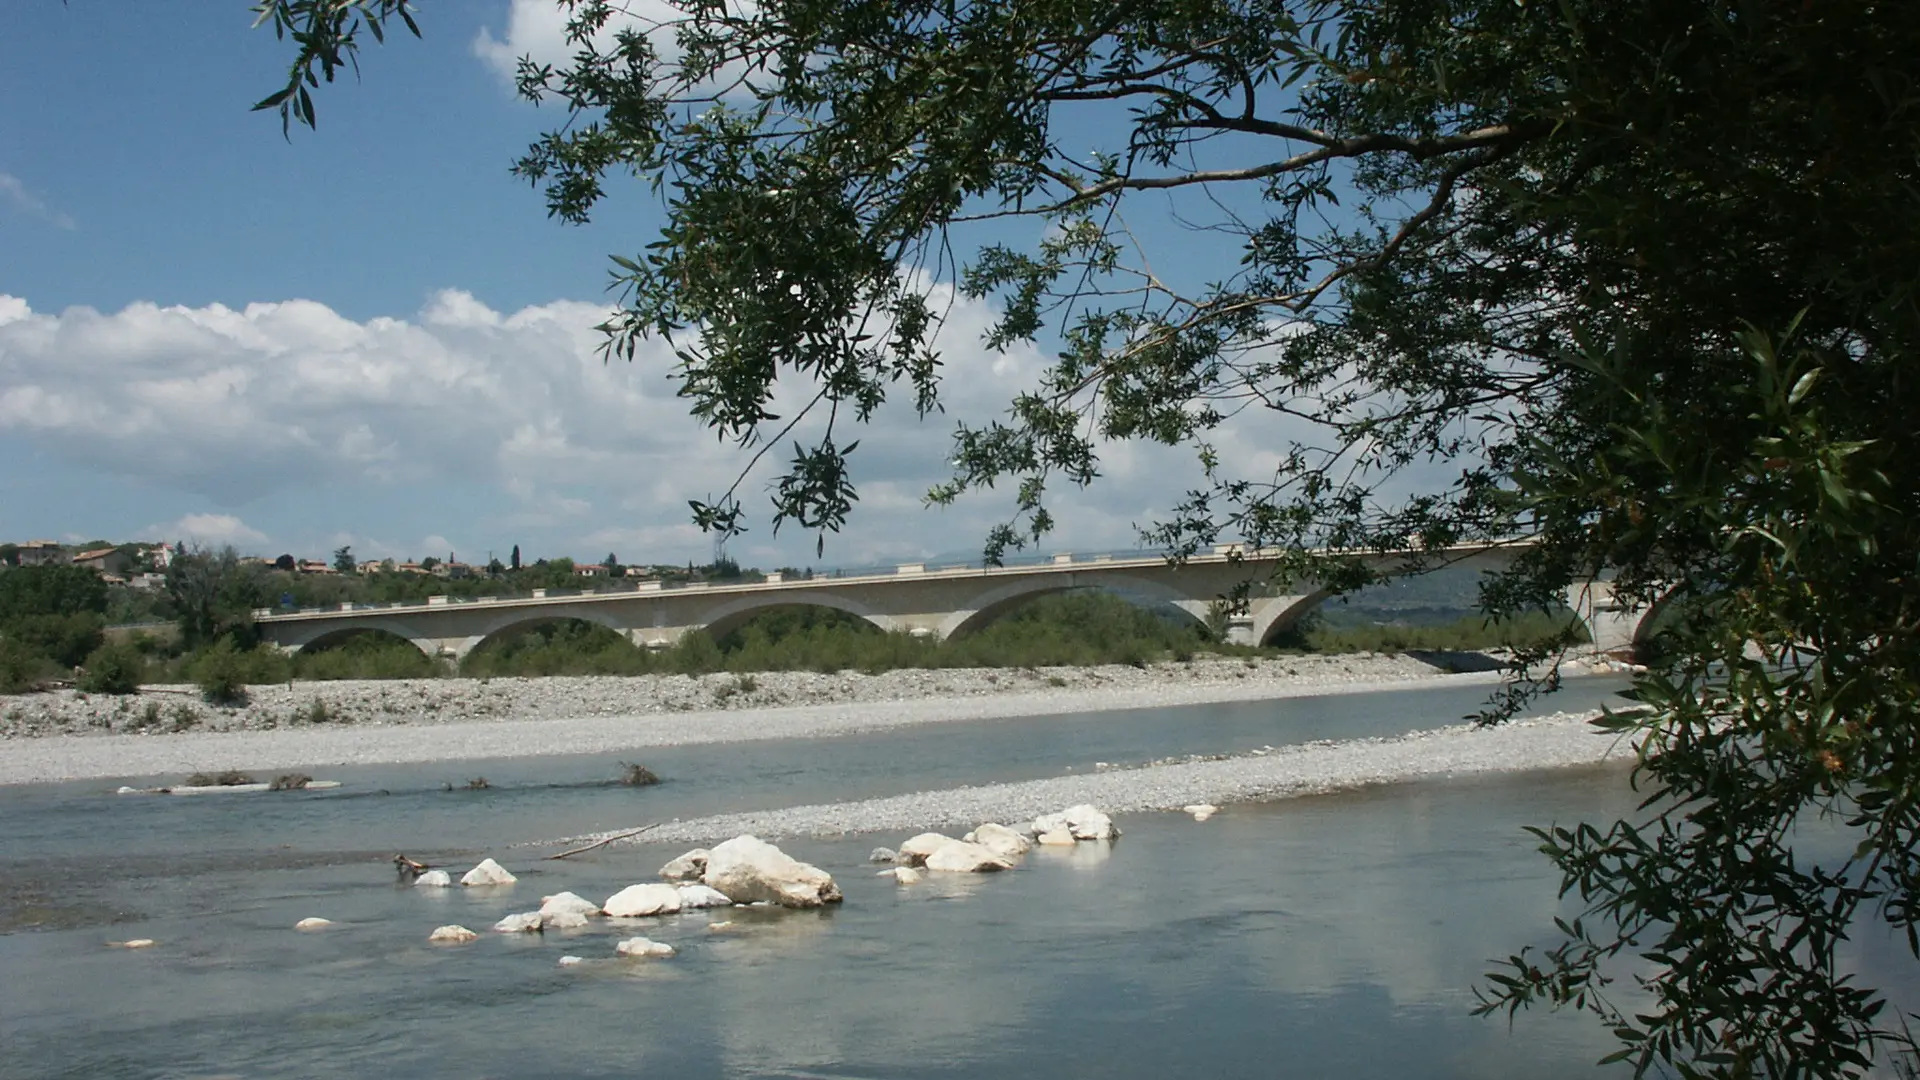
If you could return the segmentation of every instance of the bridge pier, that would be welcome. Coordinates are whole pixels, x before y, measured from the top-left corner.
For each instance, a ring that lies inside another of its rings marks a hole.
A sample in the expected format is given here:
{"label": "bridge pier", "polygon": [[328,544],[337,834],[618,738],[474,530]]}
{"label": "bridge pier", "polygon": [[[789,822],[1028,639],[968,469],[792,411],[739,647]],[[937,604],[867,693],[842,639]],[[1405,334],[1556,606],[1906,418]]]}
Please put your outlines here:
{"label": "bridge pier", "polygon": [[1656,606],[1636,606],[1615,597],[1611,582],[1596,581],[1569,587],[1566,594],[1568,607],[1573,610],[1586,626],[1594,651],[1605,654],[1633,654],[1644,637]]}

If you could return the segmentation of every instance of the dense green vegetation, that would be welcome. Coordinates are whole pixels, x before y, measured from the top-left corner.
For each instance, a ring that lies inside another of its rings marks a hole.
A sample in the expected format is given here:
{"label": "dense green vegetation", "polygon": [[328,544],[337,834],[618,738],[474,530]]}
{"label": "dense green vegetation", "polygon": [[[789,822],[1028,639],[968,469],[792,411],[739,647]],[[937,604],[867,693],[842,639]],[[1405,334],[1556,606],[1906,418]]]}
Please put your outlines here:
{"label": "dense green vegetation", "polygon": [[1586,629],[1571,612],[1548,613],[1532,612],[1509,618],[1491,619],[1479,614],[1460,615],[1457,610],[1419,609],[1390,620],[1359,617],[1336,608],[1311,614],[1273,644],[1283,648],[1297,648],[1316,653],[1431,651],[1448,651],[1493,648],[1527,648],[1549,640],[1587,641]]}
{"label": "dense green vegetation", "polygon": [[1187,659],[1208,645],[1202,628],[1181,617],[1180,623],[1107,594],[1076,593],[1041,598],[972,634],[945,642],[881,631],[866,622],[829,608],[793,607],[766,612],[717,640],[703,632],[690,634],[672,648],[653,653],[636,648],[614,631],[578,621],[545,624],[477,648],[460,667],[465,675],[608,674],[742,672],[795,670],[876,672],[901,668],[1000,667],[1145,663],[1169,659]]}
{"label": "dense green vegetation", "polygon": [[72,671],[102,644],[108,589],[93,570],[69,566],[36,566],[10,569],[0,574],[0,692],[17,692]]}

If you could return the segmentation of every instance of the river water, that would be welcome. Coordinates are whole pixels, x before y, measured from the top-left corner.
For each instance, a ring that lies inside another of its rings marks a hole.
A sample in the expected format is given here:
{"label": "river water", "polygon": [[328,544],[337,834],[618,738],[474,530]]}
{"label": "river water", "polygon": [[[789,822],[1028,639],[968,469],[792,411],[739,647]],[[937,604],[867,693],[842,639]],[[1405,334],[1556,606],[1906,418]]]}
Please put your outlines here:
{"label": "river water", "polygon": [[[1531,1077],[1582,1069],[1613,1047],[1592,1022],[1524,1014],[1515,1026],[1468,1016],[1487,958],[1551,940],[1556,880],[1519,825],[1625,814],[1634,801],[1617,766],[1416,784],[1228,809],[1204,825],[1180,815],[1129,815],[1118,843],[1037,850],[1012,874],[935,877],[906,889],[876,876],[865,855],[901,835],[783,840],[783,848],[834,873],[847,901],[829,912],[716,911],[549,935],[487,935],[490,923],[565,888],[596,900],[653,874],[678,848],[619,846],[558,863],[511,844],[656,820],[1026,778],[1179,754],[1232,752],[1321,738],[1383,735],[1456,721],[1486,694],[1481,686],[943,725],[838,738],[669,748],[644,755],[667,782],[644,790],[605,786],[619,755],[338,769],[339,791],[189,799],[113,797],[115,781],[0,789],[0,1076],[41,1077],[607,1077],[654,1073],[686,1077],[1274,1076]],[[397,851],[460,867],[490,852],[522,877],[504,890],[397,888],[386,860]],[[677,957],[648,963],[611,960],[613,941],[637,932],[677,946]],[[1587,679],[1551,701],[1557,709],[1597,704],[1617,687]],[[426,933],[447,922],[483,931],[469,946],[428,947]],[[307,915],[336,921],[317,934],[289,929]],[[104,945],[135,936],[160,943],[137,952]],[[488,791],[442,790],[485,774]]]}

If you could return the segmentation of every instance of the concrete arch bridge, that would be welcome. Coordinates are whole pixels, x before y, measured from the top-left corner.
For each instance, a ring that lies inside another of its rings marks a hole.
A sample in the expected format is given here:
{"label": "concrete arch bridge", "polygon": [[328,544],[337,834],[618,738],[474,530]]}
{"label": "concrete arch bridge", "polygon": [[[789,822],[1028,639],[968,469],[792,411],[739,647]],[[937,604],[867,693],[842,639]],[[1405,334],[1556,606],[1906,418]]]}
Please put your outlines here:
{"label": "concrete arch bridge", "polygon": [[[1222,548],[1176,565],[1156,556],[1136,557],[1054,555],[1040,563],[998,567],[901,565],[891,572],[789,581],[774,573],[759,583],[665,585],[655,581],[618,591],[565,594],[536,590],[531,597],[455,599],[439,595],[417,604],[372,605],[343,603],[338,608],[295,612],[255,611],[255,623],[264,639],[291,653],[369,631],[386,632],[409,640],[428,655],[461,659],[485,641],[559,619],[574,619],[609,627],[641,647],[664,648],[696,628],[721,636],[769,609],[799,605],[838,609],[886,631],[945,639],[970,632],[1037,598],[1074,589],[1098,588],[1166,602],[1203,621],[1215,603],[1247,583],[1268,581],[1280,554]],[[1229,640],[1266,645],[1332,594],[1310,581],[1296,581],[1285,595],[1253,596],[1246,611],[1229,618]],[[1604,582],[1574,590],[1569,603],[1587,622],[1596,646],[1606,652],[1632,647],[1646,613],[1613,611]],[[1512,545],[1485,545],[1424,553],[1451,565],[1498,569],[1520,549]],[[1404,562],[1409,553],[1368,555],[1384,565]]]}

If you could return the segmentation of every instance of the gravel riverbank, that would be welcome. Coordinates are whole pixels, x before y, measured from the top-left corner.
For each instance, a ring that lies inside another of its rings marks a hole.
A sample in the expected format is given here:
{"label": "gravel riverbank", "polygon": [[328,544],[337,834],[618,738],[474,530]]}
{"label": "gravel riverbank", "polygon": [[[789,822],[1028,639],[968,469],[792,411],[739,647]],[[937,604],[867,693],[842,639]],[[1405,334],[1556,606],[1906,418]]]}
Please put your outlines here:
{"label": "gravel riverbank", "polygon": [[[920,792],[903,796],[671,821],[621,843],[706,843],[746,833],[772,838],[867,833],[909,834],[928,829],[947,829],[955,835],[989,820],[1016,825],[1072,805],[1090,803],[1111,814],[1172,810],[1198,803],[1225,804],[1292,797],[1418,779],[1631,761],[1634,748],[1616,735],[1596,733],[1589,723],[1596,713],[1558,713],[1485,729],[1459,725],[1390,738],[1316,742],[1215,760],[1186,761],[1021,782]],[[552,842],[571,847],[618,835],[618,831]]]}
{"label": "gravel riverbank", "polygon": [[1410,687],[1440,681],[1493,682],[1494,672],[1452,675],[1408,656],[1353,655],[1201,660],[1145,667],[903,670],[874,675],[791,672],[736,675],[331,682],[253,688],[248,705],[226,710],[203,704],[185,688],[155,688],[124,698],[61,692],[0,699],[0,784],[229,769],[270,769],[614,751],[664,745],[834,735],[931,722],[1197,704]]}

